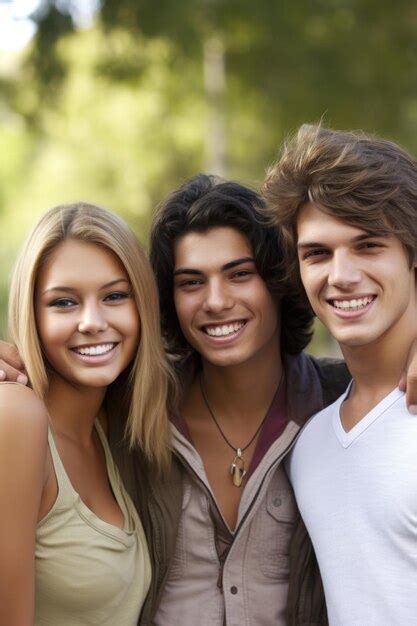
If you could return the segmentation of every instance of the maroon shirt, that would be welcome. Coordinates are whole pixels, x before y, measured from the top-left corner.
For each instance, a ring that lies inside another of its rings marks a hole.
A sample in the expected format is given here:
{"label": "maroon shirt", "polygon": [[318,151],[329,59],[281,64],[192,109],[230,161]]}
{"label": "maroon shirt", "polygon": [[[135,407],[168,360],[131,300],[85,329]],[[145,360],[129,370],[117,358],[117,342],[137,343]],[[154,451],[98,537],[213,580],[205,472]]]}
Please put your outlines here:
{"label": "maroon shirt", "polygon": [[[255,470],[270,447],[278,438],[284,430],[287,423],[286,406],[286,393],[285,374],[276,392],[269,408],[263,425],[261,429],[247,475],[247,480]],[[171,416],[171,420],[176,427],[181,433],[185,437],[193,444],[192,438],[186,420],[178,413]]]}

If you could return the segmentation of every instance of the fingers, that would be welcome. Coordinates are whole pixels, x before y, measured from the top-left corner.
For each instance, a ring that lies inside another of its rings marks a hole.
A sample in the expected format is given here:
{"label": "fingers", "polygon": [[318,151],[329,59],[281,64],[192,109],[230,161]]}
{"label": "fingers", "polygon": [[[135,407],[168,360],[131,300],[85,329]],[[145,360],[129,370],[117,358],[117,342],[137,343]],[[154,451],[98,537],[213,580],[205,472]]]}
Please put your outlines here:
{"label": "fingers", "polygon": [[0,340],[0,381],[7,381],[18,382],[27,385],[28,379],[24,369],[24,365],[15,346],[9,343]]}
{"label": "fingers", "polygon": [[406,369],[401,378],[399,385],[402,390],[406,391],[406,395],[407,405],[410,412],[417,415],[417,340],[415,340],[411,347],[407,364]]}
{"label": "fingers", "polygon": [[408,408],[411,414],[417,415],[417,373],[415,374],[409,374],[407,377],[407,386],[406,395]]}
{"label": "fingers", "polygon": [[0,340],[0,363],[5,362],[9,366],[17,370],[24,370],[24,364],[20,357],[19,353],[17,349],[14,345],[4,341]]}
{"label": "fingers", "polygon": [[6,363],[5,361],[0,360],[0,381],[17,382],[26,385],[28,381],[28,378],[24,372],[14,368]]}

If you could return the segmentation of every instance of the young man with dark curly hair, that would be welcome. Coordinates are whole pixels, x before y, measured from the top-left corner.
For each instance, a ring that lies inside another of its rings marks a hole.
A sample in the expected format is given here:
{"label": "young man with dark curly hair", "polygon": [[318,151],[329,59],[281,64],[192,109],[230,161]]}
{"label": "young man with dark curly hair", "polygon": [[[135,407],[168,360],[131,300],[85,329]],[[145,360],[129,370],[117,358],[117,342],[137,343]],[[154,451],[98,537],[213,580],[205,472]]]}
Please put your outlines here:
{"label": "young man with dark curly hair", "polygon": [[239,184],[200,174],[169,196],[156,213],[151,234],[151,260],[159,287],[163,335],[180,377],[182,391],[179,408],[172,420],[173,449],[182,469],[183,497],[177,544],[154,623],[160,625],[180,623],[184,626],[218,624],[275,625],[325,623],[326,613],[313,553],[300,523],[297,528],[298,513],[283,463],[304,423],[312,414],[335,399],[347,385],[348,375],[344,365],[316,360],[302,353],[311,336],[312,310],[298,288],[291,289],[287,279],[287,264],[282,237],[271,220],[263,199],[257,193]]}

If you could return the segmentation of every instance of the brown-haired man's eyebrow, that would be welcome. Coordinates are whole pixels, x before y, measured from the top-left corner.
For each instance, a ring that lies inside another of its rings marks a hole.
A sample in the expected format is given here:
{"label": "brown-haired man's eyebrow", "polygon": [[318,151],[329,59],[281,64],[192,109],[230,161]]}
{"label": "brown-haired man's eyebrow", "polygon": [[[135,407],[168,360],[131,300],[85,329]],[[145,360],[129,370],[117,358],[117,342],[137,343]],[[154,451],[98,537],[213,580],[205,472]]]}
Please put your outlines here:
{"label": "brown-haired man's eyebrow", "polygon": [[[64,286],[55,286],[47,289],[42,293],[45,294],[56,291],[67,293],[73,293],[78,290],[72,287]],[[110,287],[122,282],[130,284],[130,281],[124,278],[118,278],[111,281],[100,287],[100,290],[108,289]]]}
{"label": "brown-haired man's eyebrow", "polygon": [[364,240],[371,239],[385,239],[389,236],[387,232],[387,234],[375,233],[370,231],[366,232],[365,230],[365,232],[357,236],[352,239],[353,242],[360,242]]}
{"label": "brown-haired man's eyebrow", "polygon": [[[387,235],[378,233],[368,232],[365,231],[358,235],[353,237],[350,241],[353,243],[360,243],[361,241],[365,241],[369,239],[383,239],[387,237]],[[302,241],[297,243],[297,250],[303,250],[315,248],[324,248],[328,247],[328,244],[321,242],[316,242],[314,241],[310,242],[308,241],[304,242]]]}
{"label": "brown-haired man's eyebrow", "polygon": [[322,243],[316,242],[299,242],[297,245],[297,249],[300,250],[304,250],[314,248],[321,248],[326,247],[326,245]]}

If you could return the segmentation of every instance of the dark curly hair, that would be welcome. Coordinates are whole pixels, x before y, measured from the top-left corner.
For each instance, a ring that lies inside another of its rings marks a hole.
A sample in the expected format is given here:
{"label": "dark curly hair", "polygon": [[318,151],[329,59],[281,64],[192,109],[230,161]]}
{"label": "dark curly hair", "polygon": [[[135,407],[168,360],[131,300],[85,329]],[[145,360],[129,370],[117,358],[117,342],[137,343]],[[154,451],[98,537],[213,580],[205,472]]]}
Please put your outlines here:
{"label": "dark curly hair", "polygon": [[181,331],[175,308],[173,292],[174,246],[175,240],[189,232],[203,232],[215,227],[223,226],[235,228],[245,236],[251,245],[257,270],[281,309],[281,349],[285,352],[294,354],[299,352],[310,342],[313,314],[307,302],[288,286],[286,258],[284,257],[281,233],[276,227],[262,197],[256,192],[238,183],[226,181],[211,175],[198,174],[169,195],[156,211],[151,230],[150,258],[156,278],[159,291],[162,329],[168,352],[182,362],[194,353]]}

